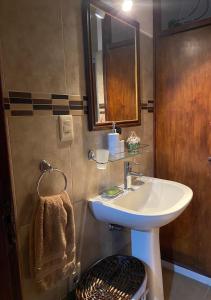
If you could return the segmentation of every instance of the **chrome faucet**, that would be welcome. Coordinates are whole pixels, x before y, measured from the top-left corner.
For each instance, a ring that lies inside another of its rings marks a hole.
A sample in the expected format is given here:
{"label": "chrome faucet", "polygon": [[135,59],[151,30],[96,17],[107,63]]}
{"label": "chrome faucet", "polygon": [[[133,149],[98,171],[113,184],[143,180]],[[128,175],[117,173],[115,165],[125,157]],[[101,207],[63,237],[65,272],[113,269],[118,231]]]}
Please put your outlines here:
{"label": "chrome faucet", "polygon": [[124,164],[124,189],[129,189],[127,179],[128,176],[140,177],[145,176],[141,173],[133,172],[132,169],[132,165],[140,165],[140,163],[137,163],[129,161],[125,161]]}

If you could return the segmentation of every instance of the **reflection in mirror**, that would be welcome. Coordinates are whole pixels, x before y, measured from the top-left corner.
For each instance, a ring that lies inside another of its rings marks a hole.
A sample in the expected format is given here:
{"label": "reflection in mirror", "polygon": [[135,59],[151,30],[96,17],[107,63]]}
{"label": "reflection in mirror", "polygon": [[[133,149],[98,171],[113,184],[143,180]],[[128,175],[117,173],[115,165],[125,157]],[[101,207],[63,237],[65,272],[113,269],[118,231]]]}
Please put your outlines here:
{"label": "reflection in mirror", "polygon": [[90,16],[91,20],[92,63],[93,65],[96,94],[96,119],[98,123],[103,123],[110,121],[132,120],[137,119],[137,100],[136,93],[135,70],[136,63],[135,58],[135,28],[107,14],[102,10],[92,5],[91,6],[91,12]]}
{"label": "reflection in mirror", "polygon": [[92,118],[94,126],[105,125],[114,121],[120,124],[126,122],[130,125],[136,125],[140,124],[140,114],[139,110],[140,104],[138,83],[139,77],[139,62],[138,58],[139,52],[138,38],[139,32],[139,25],[136,21],[130,20],[127,22],[126,18],[121,18],[120,14],[116,14],[112,8],[109,12],[103,5],[97,6],[95,1],[91,1],[88,8],[89,28],[88,36],[89,58],[89,74],[87,79],[91,82],[91,90],[92,88],[91,100],[93,108],[92,111],[93,115]]}

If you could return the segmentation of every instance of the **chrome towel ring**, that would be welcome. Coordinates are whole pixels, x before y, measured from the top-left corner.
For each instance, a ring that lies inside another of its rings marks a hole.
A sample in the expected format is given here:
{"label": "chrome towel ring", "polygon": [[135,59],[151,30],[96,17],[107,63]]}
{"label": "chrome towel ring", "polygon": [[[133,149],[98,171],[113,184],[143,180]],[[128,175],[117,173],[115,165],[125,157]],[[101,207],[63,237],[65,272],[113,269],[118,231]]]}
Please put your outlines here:
{"label": "chrome towel ring", "polygon": [[40,170],[42,173],[37,183],[37,193],[40,198],[41,196],[39,190],[40,184],[42,180],[46,173],[47,175],[48,171],[49,173],[54,171],[57,172],[61,173],[63,176],[65,181],[65,185],[64,190],[65,192],[67,188],[67,178],[65,174],[65,173],[60,170],[56,168],[53,168],[50,163],[49,164],[46,160],[42,160],[40,163]]}

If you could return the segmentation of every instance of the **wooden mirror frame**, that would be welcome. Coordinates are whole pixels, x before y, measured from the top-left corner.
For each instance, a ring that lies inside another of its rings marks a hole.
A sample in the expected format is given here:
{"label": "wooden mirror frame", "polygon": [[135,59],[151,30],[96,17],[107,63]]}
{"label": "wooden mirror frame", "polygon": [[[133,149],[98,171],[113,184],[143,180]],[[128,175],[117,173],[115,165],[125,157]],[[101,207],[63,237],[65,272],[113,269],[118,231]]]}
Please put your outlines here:
{"label": "wooden mirror frame", "polygon": [[136,126],[141,125],[141,108],[140,85],[140,27],[138,22],[124,15],[120,12],[106,5],[99,1],[95,0],[83,0],[82,7],[83,26],[84,42],[85,65],[86,85],[87,98],[88,110],[88,127],[90,131],[97,130],[103,130],[111,128],[112,122],[101,123],[97,123],[95,114],[96,102],[96,98],[94,90],[94,84],[92,60],[91,32],[90,27],[90,5],[92,4],[105,12],[110,15],[113,16],[134,27],[136,35],[135,37],[136,47],[136,60],[137,64],[136,69],[137,91],[137,108],[138,110],[137,115],[137,119],[133,120],[125,121],[116,121],[117,126],[124,127]]}

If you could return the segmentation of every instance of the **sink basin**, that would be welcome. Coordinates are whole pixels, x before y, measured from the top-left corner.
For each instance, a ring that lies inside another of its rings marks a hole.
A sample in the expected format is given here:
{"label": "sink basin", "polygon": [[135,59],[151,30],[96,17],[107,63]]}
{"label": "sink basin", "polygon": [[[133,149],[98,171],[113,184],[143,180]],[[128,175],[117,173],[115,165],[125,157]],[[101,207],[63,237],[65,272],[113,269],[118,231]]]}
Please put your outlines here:
{"label": "sink basin", "polygon": [[149,230],[153,228],[164,226],[178,217],[191,201],[193,193],[190,188],[180,183],[159,179],[147,177],[142,177],[141,180],[145,183],[138,188],[134,186],[135,191],[126,191],[115,199],[109,200],[103,198],[99,196],[90,200],[90,204],[95,217],[99,220],[104,222],[117,224],[136,230]]}
{"label": "sink basin", "polygon": [[192,190],[188,187],[182,184],[176,182],[149,177],[141,177],[142,184],[138,187],[132,186],[133,191],[126,191],[114,199],[107,199],[103,198],[99,195],[88,201],[95,218],[103,222],[121,225],[131,229],[131,239],[132,255],[138,258],[144,262],[147,269],[149,294],[147,299],[152,300],[164,300],[161,263],[159,233],[159,228],[169,223],[178,217],[185,209],[191,201],[193,194]]}

